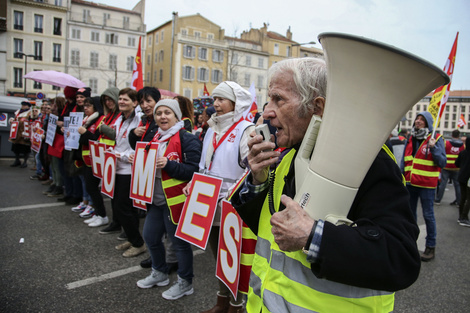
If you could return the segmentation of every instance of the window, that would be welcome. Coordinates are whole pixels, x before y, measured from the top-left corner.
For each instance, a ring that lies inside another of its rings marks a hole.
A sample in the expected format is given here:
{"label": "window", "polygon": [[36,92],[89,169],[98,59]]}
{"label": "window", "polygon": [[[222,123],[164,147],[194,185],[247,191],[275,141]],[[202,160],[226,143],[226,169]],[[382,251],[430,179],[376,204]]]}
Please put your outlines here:
{"label": "window", "polygon": [[124,16],[123,19],[123,28],[125,29],[129,29],[130,22],[130,18],[128,16]]}
{"label": "window", "polygon": [[279,44],[275,43],[277,44],[274,44],[274,55],[279,55]]}
{"label": "window", "polygon": [[117,68],[117,55],[111,54],[109,56],[109,69],[112,70],[116,70]]}
{"label": "window", "polygon": [[98,80],[95,78],[90,78],[89,80],[89,84],[88,86],[92,89],[90,90],[97,91],[98,89]]}
{"label": "window", "polygon": [[233,53],[232,58],[232,64],[236,65],[238,64],[238,60],[239,58],[238,53]]}
{"label": "window", "polygon": [[223,77],[222,72],[222,71],[218,69],[213,69],[212,72],[212,83],[218,83],[222,82]]}
{"label": "window", "polygon": [[151,61],[151,56],[149,53],[147,56],[147,65],[150,65]]}
{"label": "window", "polygon": [[291,57],[291,48],[292,47],[288,46],[286,48],[286,55],[287,57]]}
{"label": "window", "polygon": [[188,45],[184,45],[183,52],[183,56],[186,58],[191,58],[191,59],[195,57],[195,47],[193,46]]}
{"label": "window", "polygon": [[201,67],[198,70],[198,81],[201,82],[208,82],[209,80],[209,70],[207,68]]}
{"label": "window", "polygon": [[211,40],[214,38],[214,35],[212,34],[208,34],[207,37],[210,41]]}
{"label": "window", "polygon": [[83,9],[83,22],[87,23],[87,22],[91,21],[90,10],[88,9]]}
{"label": "window", "polygon": [[164,40],[164,30],[162,30],[161,33],[161,42],[165,41]]}
{"label": "window", "polygon": [[97,31],[91,31],[91,41],[95,42],[99,42],[100,40],[100,33]]}
{"label": "window", "polygon": [[60,89],[60,87],[58,86],[52,86],[52,90],[57,91],[61,90]]}
{"label": "window", "polygon": [[187,29],[181,29],[181,32],[183,36],[187,36]]}
{"label": "window", "polygon": [[15,11],[14,12],[14,29],[21,30],[23,30],[23,12]]}
{"label": "window", "polygon": [[115,87],[115,83],[114,80],[110,79],[108,81],[108,88]]}
{"label": "window", "polygon": [[220,50],[213,50],[212,59],[213,62],[223,62],[224,54],[224,52]]}
{"label": "window", "polygon": [[234,70],[232,70],[231,73],[231,79],[232,81],[237,82],[238,78],[238,72]]}
{"label": "window", "polygon": [[72,28],[71,33],[72,31],[71,37],[74,39],[81,39],[81,30],[79,29]]}
{"label": "window", "polygon": [[62,0],[55,0],[55,5],[58,6],[62,6]]}
{"label": "window", "polygon": [[157,79],[157,72],[155,69],[153,77],[153,81],[156,81]]}
{"label": "window", "polygon": [[152,44],[152,36],[148,36],[147,39],[148,37],[148,46],[151,46]]}
{"label": "window", "polygon": [[[90,67],[95,69],[98,68],[99,61],[99,57],[98,52],[90,52]],[[97,89],[93,89],[91,90],[95,90]]]}
{"label": "window", "polygon": [[156,64],[158,61],[158,52],[156,52],[155,55],[154,60]]}
{"label": "window", "polygon": [[111,44],[118,44],[118,35],[113,33],[107,33],[106,36],[106,43]]}
{"label": "window", "polygon": [[251,56],[247,55],[245,56],[246,64],[244,65],[248,66],[251,66]]}
{"label": "window", "polygon": [[197,31],[194,32],[194,37],[196,38],[200,38],[201,36],[201,32]]}
{"label": "window", "polygon": [[42,60],[43,58],[42,59],[43,42],[35,41],[34,42],[34,56],[35,54],[34,60]]}
{"label": "window", "polygon": [[258,68],[264,68],[264,59],[262,58],[258,58]]}
{"label": "window", "polygon": [[72,49],[74,50],[71,50],[71,65],[80,66],[80,51],[76,49]]}
{"label": "window", "polygon": [[21,68],[14,68],[14,87],[17,88],[22,88],[23,86],[23,69]]}
{"label": "window", "polygon": [[188,88],[184,88],[183,92],[184,96],[185,97],[191,99],[192,97],[192,90]]}
{"label": "window", "polygon": [[155,33],[155,44],[158,44],[159,40],[159,38],[158,33]]}
{"label": "window", "polygon": [[128,37],[128,46],[131,47],[135,47],[136,45],[136,38],[134,37]]}
{"label": "window", "polygon": [[22,57],[23,49],[23,40],[21,39],[16,39],[15,37],[14,42],[14,58],[20,58],[20,60],[23,56]]}
{"label": "window", "polygon": [[35,14],[34,16],[35,20],[35,23],[34,32],[41,33],[43,32],[43,17],[44,16]]}
{"label": "window", "polygon": [[264,82],[264,77],[262,75],[258,75],[257,80],[258,80],[257,85],[258,88],[263,88]]}
{"label": "window", "polygon": [[244,85],[246,86],[250,86],[251,76],[249,73],[245,73],[244,81]]}
{"label": "window", "polygon": [[61,44],[53,44],[53,62],[57,62],[60,63],[61,61]]}
{"label": "window", "polygon": [[162,61],[164,60],[164,51],[162,50],[160,50],[160,55],[159,60]]}
{"label": "window", "polygon": [[106,26],[107,24],[107,20],[110,19],[110,14],[108,13],[104,13],[103,16],[103,25]]}
{"label": "window", "polygon": [[160,69],[159,77],[160,76],[159,78],[160,82],[163,80],[163,69]]}
{"label": "window", "polygon": [[149,82],[150,82],[150,72],[147,72],[146,75],[146,80],[144,81]]}
{"label": "window", "polygon": [[132,56],[128,56],[127,59],[126,70],[129,71],[133,71],[134,61],[134,57]]}
{"label": "window", "polygon": [[194,78],[194,68],[190,66],[183,66],[183,80],[193,80]]}
{"label": "window", "polygon": [[62,19],[60,18],[54,18],[53,33],[55,35],[59,35],[60,37],[62,33],[61,30],[61,25]]}
{"label": "window", "polygon": [[207,48],[201,47],[199,49],[198,58],[201,60],[205,60],[209,59],[207,57]]}
{"label": "window", "polygon": [[[42,83],[34,81],[33,85],[33,89],[42,89]],[[36,69],[35,69],[34,71],[41,71]]]}

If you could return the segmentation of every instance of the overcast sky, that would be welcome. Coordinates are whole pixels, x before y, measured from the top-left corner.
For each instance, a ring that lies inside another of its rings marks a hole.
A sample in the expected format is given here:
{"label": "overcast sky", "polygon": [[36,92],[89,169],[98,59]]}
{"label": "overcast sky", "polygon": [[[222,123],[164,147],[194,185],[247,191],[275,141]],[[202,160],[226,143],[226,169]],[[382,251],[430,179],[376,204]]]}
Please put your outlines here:
{"label": "overcast sky", "polygon": [[[226,36],[239,36],[241,32],[250,28],[261,28],[265,22],[269,25],[268,30],[285,35],[290,25],[294,40],[300,43],[316,41],[319,33],[326,32],[342,32],[362,36],[395,46],[427,60],[443,69],[458,31],[459,36],[456,61],[451,90],[470,90],[470,0],[299,0],[295,1],[277,0],[264,1],[254,0],[223,1],[217,0],[171,0],[165,1],[147,0],[145,21],[148,31],[170,20],[175,10],[181,17],[198,13],[225,29]],[[139,0],[96,0],[92,1],[131,10]],[[322,48],[318,42],[315,47]]]}

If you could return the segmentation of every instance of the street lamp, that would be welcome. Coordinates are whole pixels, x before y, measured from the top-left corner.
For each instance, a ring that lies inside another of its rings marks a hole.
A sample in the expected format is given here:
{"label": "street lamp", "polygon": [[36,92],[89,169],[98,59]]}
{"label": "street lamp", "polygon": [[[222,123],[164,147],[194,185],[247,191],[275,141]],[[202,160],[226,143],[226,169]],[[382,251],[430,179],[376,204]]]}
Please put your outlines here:
{"label": "street lamp", "polygon": [[[25,58],[25,71],[23,75],[23,78],[27,73],[27,58],[30,57],[36,57],[36,55],[28,54],[26,54],[21,52],[17,54],[20,55]],[[24,78],[24,95],[25,99],[27,96],[26,92],[27,92],[26,82],[26,78]]]}

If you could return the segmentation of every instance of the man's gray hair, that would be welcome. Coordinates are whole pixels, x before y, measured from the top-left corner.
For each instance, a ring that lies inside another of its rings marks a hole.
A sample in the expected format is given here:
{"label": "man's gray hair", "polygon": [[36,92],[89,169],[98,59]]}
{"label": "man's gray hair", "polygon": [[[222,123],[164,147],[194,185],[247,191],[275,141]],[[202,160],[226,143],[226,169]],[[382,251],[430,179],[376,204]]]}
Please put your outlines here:
{"label": "man's gray hair", "polygon": [[272,77],[281,73],[290,72],[293,76],[294,86],[291,86],[293,92],[297,94],[301,103],[301,106],[298,112],[299,116],[304,116],[310,110],[317,111],[314,107],[313,100],[317,97],[322,97],[326,99],[327,75],[326,62],[320,58],[306,58],[299,58],[285,59],[272,65],[268,72],[268,81],[272,80]]}

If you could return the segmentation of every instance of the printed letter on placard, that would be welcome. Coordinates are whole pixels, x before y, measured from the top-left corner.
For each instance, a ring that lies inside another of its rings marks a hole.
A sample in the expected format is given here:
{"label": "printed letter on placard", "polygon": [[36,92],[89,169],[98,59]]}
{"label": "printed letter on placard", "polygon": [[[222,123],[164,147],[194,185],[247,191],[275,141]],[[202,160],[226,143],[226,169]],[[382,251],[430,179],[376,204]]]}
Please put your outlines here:
{"label": "printed letter on placard", "polygon": [[105,155],[102,183],[101,190],[102,193],[112,198],[113,198],[115,186],[116,163],[116,157],[114,153],[112,152],[106,152]]}
{"label": "printed letter on placard", "polygon": [[147,207],[145,202],[140,201],[133,199],[133,207],[144,210],[145,211],[147,211]]}
{"label": "printed letter on placard", "polygon": [[19,122],[15,121],[13,122],[11,122],[10,135],[9,139],[16,139],[17,135]]}
{"label": "printed letter on placard", "polygon": [[101,179],[103,176],[103,170],[105,158],[106,145],[104,143],[100,143],[95,141],[89,140],[90,155],[92,162],[92,171],[94,176]]}
{"label": "printed letter on placard", "polygon": [[31,134],[30,133],[30,126],[29,122],[24,122],[24,126],[23,137],[26,138],[30,138]]}
{"label": "printed letter on placard", "polygon": [[216,277],[220,279],[230,290],[235,298],[237,297],[239,279],[240,275],[240,259],[241,251],[242,229],[242,221],[236,211],[228,201],[222,200],[222,207],[221,222],[220,229],[216,273]]}
{"label": "printed letter on placard", "polygon": [[130,193],[130,198],[148,203],[152,203],[153,197],[155,179],[156,163],[158,143],[154,142],[150,143],[149,149],[147,147],[148,143],[144,142],[136,142],[134,161],[132,168],[132,173]]}
{"label": "printed letter on placard", "polygon": [[42,137],[44,133],[44,130],[40,128],[36,128],[32,137],[31,146],[31,150],[35,151],[35,152],[39,153],[41,147],[42,141]]}
{"label": "printed letter on placard", "polygon": [[222,179],[201,174],[195,173],[192,179],[192,183],[189,196],[185,202],[175,236],[205,250],[216,210],[219,195],[222,183]]}

